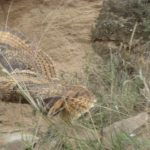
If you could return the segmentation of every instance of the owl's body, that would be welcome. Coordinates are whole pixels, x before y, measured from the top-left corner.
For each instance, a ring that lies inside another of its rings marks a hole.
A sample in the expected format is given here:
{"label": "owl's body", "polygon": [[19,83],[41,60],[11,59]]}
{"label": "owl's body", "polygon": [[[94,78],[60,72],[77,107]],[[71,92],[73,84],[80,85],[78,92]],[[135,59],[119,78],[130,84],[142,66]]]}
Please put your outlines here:
{"label": "owl's body", "polygon": [[11,100],[12,95],[16,95],[15,98],[17,98],[17,95],[24,95],[20,91],[20,86],[27,91],[33,99],[37,102],[42,99],[42,106],[47,113],[50,118],[54,118],[58,116],[63,120],[67,121],[71,121],[77,118],[82,114],[88,111],[92,107],[93,107],[96,100],[92,93],[85,87],[78,85],[73,85],[71,86],[62,84],[60,80],[56,78],[55,68],[50,58],[46,55],[45,55],[43,51],[37,49],[29,42],[23,37],[13,32],[5,31],[0,31],[0,50],[1,48],[0,57],[0,64],[10,73],[10,77],[0,77],[0,88],[1,89],[0,94],[4,91]]}

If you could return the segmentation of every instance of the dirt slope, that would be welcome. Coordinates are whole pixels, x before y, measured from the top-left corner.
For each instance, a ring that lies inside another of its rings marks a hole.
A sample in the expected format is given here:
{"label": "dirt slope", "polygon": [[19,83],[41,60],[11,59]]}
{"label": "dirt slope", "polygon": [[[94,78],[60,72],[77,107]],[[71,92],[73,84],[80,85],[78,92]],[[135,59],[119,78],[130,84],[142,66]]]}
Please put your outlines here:
{"label": "dirt slope", "polygon": [[[83,65],[84,61],[85,52],[91,50],[90,39],[91,28],[94,23],[95,18],[98,16],[99,9],[102,1],[96,0],[60,0],[62,1],[56,0],[25,0],[27,1],[19,0],[14,0],[14,1],[10,10],[10,14],[8,18],[8,27],[15,28],[22,31],[30,37],[36,45],[41,47],[45,51],[52,57],[56,65],[57,69],[62,71],[69,72],[80,72]],[[6,1],[2,1],[1,6],[2,8],[0,12],[0,17],[1,15],[0,21],[3,26],[6,24],[6,18],[10,4],[10,0]]]}
{"label": "dirt slope", "polygon": [[[69,73],[73,73],[75,72],[81,74],[84,63],[86,52],[92,50],[90,40],[91,29],[94,24],[95,19],[97,18],[102,1],[96,0],[40,0],[15,0],[13,1],[11,9],[9,9],[11,1],[9,0],[0,0],[0,25],[3,27],[7,25],[11,28],[15,28],[19,31],[23,31],[30,39],[32,39],[33,43],[40,47],[53,58],[53,59],[59,74],[61,72]],[[16,104],[0,102],[0,132],[8,132],[15,129],[21,129],[25,127],[30,128],[35,127],[37,119],[34,118],[32,110],[29,105],[24,105]],[[8,16],[8,22],[6,24],[7,16]],[[9,16],[8,15],[9,10],[10,11]]]}

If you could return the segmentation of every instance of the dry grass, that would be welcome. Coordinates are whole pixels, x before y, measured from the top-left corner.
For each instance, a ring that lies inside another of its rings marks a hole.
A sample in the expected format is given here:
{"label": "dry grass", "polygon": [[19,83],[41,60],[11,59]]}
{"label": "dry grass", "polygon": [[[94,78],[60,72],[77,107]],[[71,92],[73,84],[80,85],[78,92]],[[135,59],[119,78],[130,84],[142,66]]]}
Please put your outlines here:
{"label": "dry grass", "polygon": [[[150,75],[146,70],[137,72],[129,75],[128,63],[131,58],[128,58],[128,54],[124,57],[121,52],[122,46],[120,48],[116,53],[110,50],[107,61],[101,59],[99,55],[92,53],[88,54],[85,69],[86,76],[86,80],[84,81],[95,94],[97,96],[98,102],[94,109],[93,109],[87,114],[86,114],[79,119],[80,124],[71,126],[67,124],[53,124],[53,121],[43,115],[41,110],[42,104],[36,102],[30,95],[25,86],[21,84],[15,79],[7,72],[8,76],[12,77],[15,83],[17,84],[20,91],[21,95],[23,95],[38,113],[37,114],[46,121],[49,126],[49,133],[45,134],[42,138],[39,145],[43,149],[52,148],[57,146],[57,149],[72,150],[80,149],[82,150],[86,149],[92,150],[99,149],[103,150],[105,149],[104,145],[100,142],[98,131],[102,128],[110,125],[116,121],[124,119],[129,117],[142,111],[148,111],[149,107],[149,100],[150,96],[149,87],[149,78],[146,77]],[[142,142],[140,143],[138,139],[131,137],[125,133],[121,134],[112,139],[112,150],[121,150],[126,149],[126,146],[129,145],[134,149],[144,150],[145,146],[149,148],[149,144],[145,141],[144,146]],[[134,35],[136,31],[137,24],[135,22],[135,26],[133,27],[133,31],[128,40],[129,54],[135,53],[131,51],[133,45],[132,43],[134,40]],[[73,24],[72,22],[77,20],[77,24],[74,24],[75,28],[78,27],[78,23],[81,21],[87,21],[82,19],[82,14],[80,20],[78,17],[73,19],[69,22],[65,22],[61,21],[61,25],[68,28],[67,24]],[[48,30],[53,28],[49,25],[45,28],[40,37],[37,46],[39,46],[45,37]],[[67,45],[67,49],[73,47],[68,41],[64,33],[60,32],[59,36],[64,40],[60,40]],[[67,77],[70,82],[82,82],[76,76],[71,77]],[[87,133],[87,130],[90,134],[92,129],[92,134],[94,134],[93,139],[88,140],[87,135],[88,134],[78,135],[78,133]],[[54,16],[51,23],[55,22],[56,17],[54,13],[52,14],[48,14],[45,18],[42,23],[43,24],[51,15]],[[89,42],[89,35],[85,34],[82,39],[86,38],[86,42]],[[39,129],[37,124],[35,128],[35,135],[37,135]],[[60,8],[59,6],[58,11],[63,12],[66,8]],[[6,20],[6,28],[9,20],[9,14]],[[125,64],[122,69],[120,66],[120,62]],[[74,133],[72,138],[70,134],[67,133]],[[52,32],[58,29],[57,26]],[[83,25],[79,30],[83,29],[84,27]],[[32,144],[30,149],[33,149]],[[82,130],[84,126],[85,130]],[[79,48],[79,53],[81,50]],[[62,54],[60,52],[59,56]],[[8,15],[10,11],[9,9]]]}

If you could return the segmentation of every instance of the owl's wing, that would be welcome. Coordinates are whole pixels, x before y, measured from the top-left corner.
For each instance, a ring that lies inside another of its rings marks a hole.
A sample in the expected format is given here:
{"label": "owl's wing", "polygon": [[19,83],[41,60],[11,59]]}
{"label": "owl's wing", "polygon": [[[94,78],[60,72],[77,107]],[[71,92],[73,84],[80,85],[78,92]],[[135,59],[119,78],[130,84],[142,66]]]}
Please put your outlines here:
{"label": "owl's wing", "polygon": [[27,40],[26,39],[22,34],[12,31],[6,30],[8,31],[2,30],[0,30],[0,64],[4,67],[10,72],[17,68],[18,69],[22,70],[26,70],[28,69],[40,74],[49,80],[56,77],[56,72],[51,58],[44,53],[44,52]]}

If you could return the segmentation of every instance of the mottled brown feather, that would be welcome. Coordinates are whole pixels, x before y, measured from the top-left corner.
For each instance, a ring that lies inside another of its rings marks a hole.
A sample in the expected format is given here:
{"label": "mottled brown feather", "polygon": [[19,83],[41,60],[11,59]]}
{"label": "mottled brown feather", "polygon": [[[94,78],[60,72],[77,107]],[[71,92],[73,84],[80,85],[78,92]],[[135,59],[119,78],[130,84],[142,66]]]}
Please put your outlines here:
{"label": "mottled brown feather", "polygon": [[[44,52],[39,49],[38,49],[30,43],[25,40],[25,38],[21,38],[21,35],[20,37],[16,34],[13,33],[9,31],[0,31],[0,45],[6,45],[5,50],[8,50],[13,52],[9,52],[9,56],[10,56],[16,60],[21,62],[21,61],[25,62],[23,63],[29,67],[25,69],[30,69],[33,71],[37,72],[42,75],[46,77],[48,79],[52,79],[50,78],[56,77],[56,73],[54,67],[54,66],[50,57],[45,54]],[[6,60],[8,56],[6,54]],[[14,54],[14,58],[13,56]]]}

